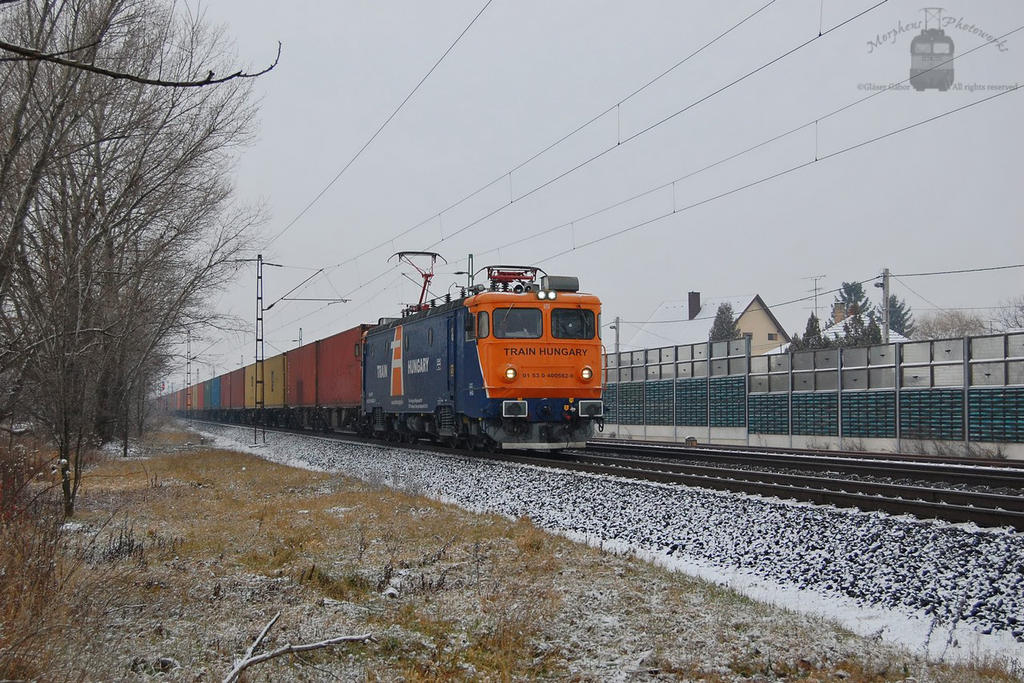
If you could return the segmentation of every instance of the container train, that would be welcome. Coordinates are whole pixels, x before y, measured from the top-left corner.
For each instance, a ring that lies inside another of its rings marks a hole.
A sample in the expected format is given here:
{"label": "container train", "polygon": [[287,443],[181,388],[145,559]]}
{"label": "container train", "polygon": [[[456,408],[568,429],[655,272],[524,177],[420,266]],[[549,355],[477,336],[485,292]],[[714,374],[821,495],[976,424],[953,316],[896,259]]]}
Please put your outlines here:
{"label": "container train", "polygon": [[583,446],[596,429],[603,427],[602,379],[601,304],[597,296],[580,292],[577,277],[539,275],[539,269],[519,266],[487,266],[488,285],[469,286],[457,298],[423,301],[406,309],[399,318],[381,318],[376,325],[365,324],[264,360],[261,389],[255,363],[160,398],[169,412],[222,422],[329,431],[350,431],[394,441],[409,442],[424,439],[475,449],[554,449]]}

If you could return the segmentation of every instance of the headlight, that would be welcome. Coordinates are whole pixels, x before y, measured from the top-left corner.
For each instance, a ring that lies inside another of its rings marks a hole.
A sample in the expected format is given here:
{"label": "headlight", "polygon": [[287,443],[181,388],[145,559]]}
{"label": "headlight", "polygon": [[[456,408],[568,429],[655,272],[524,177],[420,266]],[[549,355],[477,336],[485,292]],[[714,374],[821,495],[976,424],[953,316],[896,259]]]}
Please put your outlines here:
{"label": "headlight", "polygon": [[590,380],[593,376],[593,371],[589,366],[583,368],[581,372],[581,377],[582,375],[583,380]]}
{"label": "headlight", "polygon": [[506,379],[510,381],[515,379],[517,376],[517,370],[513,367],[508,367],[505,371],[505,375]]}
{"label": "headlight", "polygon": [[556,299],[556,292],[554,291],[549,291],[548,294],[548,299],[552,300]]}
{"label": "headlight", "polygon": [[537,292],[537,297],[542,300],[547,298],[547,292],[542,290]]}

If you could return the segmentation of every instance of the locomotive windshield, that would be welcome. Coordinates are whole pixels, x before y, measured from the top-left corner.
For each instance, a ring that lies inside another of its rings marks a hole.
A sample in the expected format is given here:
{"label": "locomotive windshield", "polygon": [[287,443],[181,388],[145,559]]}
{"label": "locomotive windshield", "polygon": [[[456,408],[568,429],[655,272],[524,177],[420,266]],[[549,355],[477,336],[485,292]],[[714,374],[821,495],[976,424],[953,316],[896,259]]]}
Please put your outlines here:
{"label": "locomotive windshield", "polygon": [[552,337],[560,339],[593,339],[595,332],[595,317],[593,311],[582,309],[554,309],[552,313]]}
{"label": "locomotive windshield", "polygon": [[496,338],[541,338],[543,329],[541,310],[534,308],[519,308],[511,307],[507,308],[495,309],[493,313],[493,333]]}

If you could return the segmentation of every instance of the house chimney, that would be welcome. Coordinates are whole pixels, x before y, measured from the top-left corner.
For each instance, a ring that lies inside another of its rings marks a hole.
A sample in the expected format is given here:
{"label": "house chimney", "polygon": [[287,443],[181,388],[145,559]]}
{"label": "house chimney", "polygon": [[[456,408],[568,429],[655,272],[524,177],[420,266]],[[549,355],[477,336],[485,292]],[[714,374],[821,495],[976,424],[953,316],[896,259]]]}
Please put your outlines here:
{"label": "house chimney", "polygon": [[692,320],[699,314],[701,307],[700,296],[700,292],[689,291],[688,296],[688,319]]}

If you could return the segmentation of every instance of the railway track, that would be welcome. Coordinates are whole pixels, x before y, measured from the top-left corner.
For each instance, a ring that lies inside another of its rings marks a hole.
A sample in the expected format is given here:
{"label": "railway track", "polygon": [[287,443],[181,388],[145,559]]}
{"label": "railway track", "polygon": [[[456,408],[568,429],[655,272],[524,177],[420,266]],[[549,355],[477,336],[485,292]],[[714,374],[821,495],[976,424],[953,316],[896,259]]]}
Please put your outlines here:
{"label": "railway track", "polygon": [[1020,496],[935,487],[860,481],[813,475],[786,474],[667,461],[654,461],[649,458],[638,459],[630,456],[603,456],[584,453],[574,454],[572,461],[501,453],[487,456],[504,461],[643,480],[797,500],[840,507],[854,507],[864,511],[882,511],[892,514],[911,514],[923,519],[935,518],[951,522],[969,522],[988,527],[1010,527],[1024,532],[1024,499]]}
{"label": "railway track", "polygon": [[[923,478],[942,483],[970,480],[971,484],[1009,488],[1024,489],[1024,470],[996,467],[997,473],[971,471],[962,465],[937,464],[942,470],[918,469],[927,463],[862,462],[832,455],[821,457],[806,455],[757,454],[669,445],[638,444],[634,442],[589,444],[587,451],[574,451],[555,456],[514,452],[482,453],[449,448],[423,442],[416,444],[392,444],[396,447],[418,449],[558,469],[774,497],[895,514],[910,514],[923,519],[935,518],[951,522],[969,522],[988,527],[1010,527],[1024,532],[1024,496],[982,491],[958,490],[947,486],[913,485],[896,482],[854,480],[842,477],[844,472],[869,473],[877,477]],[[783,462],[786,467],[803,470],[797,474],[748,469],[753,464],[765,466],[767,457],[775,467]],[[334,434],[340,440],[377,444],[382,442],[347,434]],[[305,431],[268,430],[288,433],[311,434]],[[921,474],[935,475],[934,480]],[[697,458],[704,462],[687,462]],[[825,472],[840,476],[823,476]]]}
{"label": "railway track", "polygon": [[998,489],[1003,488],[1024,492],[1024,464],[1011,461],[983,461],[945,458],[921,458],[895,454],[865,454],[849,452],[784,451],[780,449],[747,449],[724,447],[690,447],[674,444],[599,439],[587,442],[587,452],[617,454],[673,460],[699,460],[721,464],[757,467],[790,468],[794,470],[887,478],[896,478]]}

